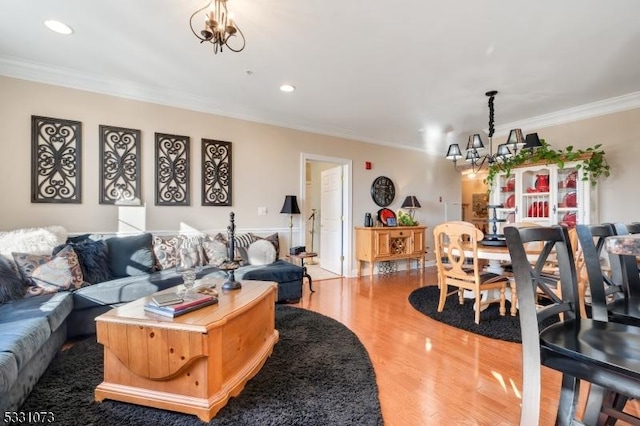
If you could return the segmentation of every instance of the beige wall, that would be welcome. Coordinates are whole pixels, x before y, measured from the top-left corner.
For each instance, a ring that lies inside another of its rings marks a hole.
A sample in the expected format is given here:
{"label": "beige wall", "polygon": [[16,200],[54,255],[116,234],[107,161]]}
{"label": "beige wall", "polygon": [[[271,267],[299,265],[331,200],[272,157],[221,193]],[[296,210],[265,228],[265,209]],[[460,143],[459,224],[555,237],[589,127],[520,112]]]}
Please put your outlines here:
{"label": "beige wall", "polygon": [[[447,160],[415,151],[397,149],[175,108],[9,78],[0,77],[0,111],[2,133],[0,147],[4,157],[0,168],[2,213],[0,231],[24,227],[58,224],[65,226],[70,232],[112,232],[133,227],[144,231],[175,230],[186,225],[201,230],[226,229],[229,211],[235,211],[237,229],[288,232],[288,217],[279,213],[285,194],[299,194],[305,177],[300,167],[302,153],[353,160],[353,202],[350,208],[353,225],[360,225],[365,212],[375,212],[378,208],[372,201],[369,189],[376,176],[386,175],[394,181],[398,194],[390,207],[397,211],[406,195],[415,194],[423,206],[416,214],[417,219],[430,227],[444,220],[443,207],[448,200],[460,201],[460,177]],[[82,203],[76,205],[54,204],[35,204],[30,202],[31,114],[82,121]],[[99,204],[98,128],[100,124],[142,129],[142,191],[143,207],[121,207]],[[191,207],[154,206],[154,131],[189,136],[191,141]],[[200,138],[233,141],[233,207],[204,207],[200,205]],[[267,216],[258,216],[258,206],[267,206]],[[299,231],[301,215],[294,220],[294,233]],[[365,161],[372,161],[373,170],[365,170]],[[300,200],[303,211],[305,200]]]}
{"label": "beige wall", "polygon": [[[416,195],[423,207],[416,212],[416,219],[430,228],[446,219],[459,219],[462,186],[460,175],[454,171],[449,161],[412,150],[398,149],[142,102],[4,77],[0,77],[0,120],[2,132],[0,146],[3,157],[0,169],[0,201],[2,205],[1,231],[24,227],[59,224],[74,232],[111,232],[129,228],[154,231],[173,230],[186,226],[204,230],[226,229],[229,211],[235,211],[238,230],[258,230],[288,232],[288,217],[279,213],[285,194],[299,194],[305,179],[305,172],[300,170],[302,153],[353,160],[352,203],[350,209],[353,225],[360,225],[366,212],[379,210],[370,197],[370,185],[376,176],[385,175],[395,181],[397,196],[390,208],[397,211],[406,195]],[[640,221],[640,204],[638,186],[640,179],[640,108],[623,112],[538,130],[539,135],[556,148],[568,146],[585,147],[602,143],[612,168],[612,176],[601,181],[599,188],[600,221]],[[82,205],[34,204],[30,202],[31,114],[82,121],[83,128],[82,167]],[[98,128],[100,124],[142,129],[142,189],[144,206],[125,208],[98,204]],[[154,206],[154,131],[191,136],[191,207]],[[233,207],[201,207],[200,202],[200,138],[233,141]],[[267,206],[268,215],[258,216],[258,206]],[[294,221],[294,232],[299,232],[301,215]],[[365,170],[365,161],[372,161],[372,170]],[[427,231],[428,245],[432,246],[431,232]],[[305,209],[303,199],[300,208]]]}

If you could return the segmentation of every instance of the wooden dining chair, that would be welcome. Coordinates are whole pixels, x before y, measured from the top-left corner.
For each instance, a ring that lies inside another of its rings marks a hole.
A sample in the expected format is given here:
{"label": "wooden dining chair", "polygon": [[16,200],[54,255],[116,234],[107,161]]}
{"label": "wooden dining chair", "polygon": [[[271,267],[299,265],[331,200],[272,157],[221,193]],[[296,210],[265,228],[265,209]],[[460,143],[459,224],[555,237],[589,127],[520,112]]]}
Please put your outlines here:
{"label": "wooden dining chair", "polygon": [[[500,315],[506,315],[505,289],[509,279],[505,276],[483,271],[478,259],[477,251],[479,243],[485,235],[471,223],[462,221],[453,221],[437,225],[434,229],[435,253],[438,272],[438,280],[440,284],[440,296],[437,310],[441,313],[444,309],[447,297],[457,292],[460,305],[464,303],[463,290],[473,291],[475,300],[475,323],[479,324],[482,307],[497,301],[500,303]],[[488,297],[483,302],[482,297],[483,290],[499,289],[499,299],[492,299]],[[449,291],[449,287],[453,287],[454,291]]]}
{"label": "wooden dining chair", "polygon": [[[541,380],[540,375],[541,365],[562,372],[562,381],[556,421],[560,425],[569,425],[579,422],[577,410],[581,383],[587,382],[592,385],[588,388],[597,396],[618,394],[636,398],[640,395],[640,327],[608,321],[606,314],[591,318],[580,318],[575,263],[567,229],[559,226],[526,229],[506,228],[505,235],[512,260],[518,292],[523,358],[523,377],[521,425],[539,424]],[[554,249],[558,267],[558,275],[562,291],[558,297],[545,306],[537,306],[535,296],[538,286],[548,286],[550,278],[541,273],[549,255]],[[597,418],[602,406],[602,398],[587,398],[585,416],[582,420],[586,424],[597,424]],[[524,245],[536,241],[543,242],[544,246],[534,266],[530,265]]]}

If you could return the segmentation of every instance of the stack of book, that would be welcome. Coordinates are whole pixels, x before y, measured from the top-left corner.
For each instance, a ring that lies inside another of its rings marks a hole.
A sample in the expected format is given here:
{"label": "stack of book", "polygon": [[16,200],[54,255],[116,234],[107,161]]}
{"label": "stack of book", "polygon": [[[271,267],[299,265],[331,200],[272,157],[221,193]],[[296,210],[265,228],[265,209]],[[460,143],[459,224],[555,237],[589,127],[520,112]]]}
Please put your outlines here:
{"label": "stack of book", "polygon": [[144,306],[144,310],[148,312],[173,318],[200,308],[213,304],[218,303],[218,298],[212,295],[208,295],[199,293],[187,293],[183,295],[176,293],[166,293],[153,296],[151,301],[147,302]]}

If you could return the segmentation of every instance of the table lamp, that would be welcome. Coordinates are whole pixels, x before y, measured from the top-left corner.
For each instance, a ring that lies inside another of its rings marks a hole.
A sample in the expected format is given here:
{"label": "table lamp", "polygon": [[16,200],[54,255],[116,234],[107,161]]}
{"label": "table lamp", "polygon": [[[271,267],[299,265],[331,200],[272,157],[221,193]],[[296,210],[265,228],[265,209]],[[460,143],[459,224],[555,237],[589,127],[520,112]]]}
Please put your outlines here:
{"label": "table lamp", "polygon": [[280,213],[285,213],[290,215],[290,220],[289,224],[290,232],[289,245],[291,248],[292,242],[293,215],[294,214],[301,214],[297,201],[297,197],[294,195],[286,195],[284,203]]}
{"label": "table lamp", "polygon": [[409,214],[412,220],[413,218],[414,220],[414,213],[416,208],[421,208],[421,206],[419,202],[415,196],[411,195],[406,197],[401,206],[401,208],[405,208],[409,210]]}

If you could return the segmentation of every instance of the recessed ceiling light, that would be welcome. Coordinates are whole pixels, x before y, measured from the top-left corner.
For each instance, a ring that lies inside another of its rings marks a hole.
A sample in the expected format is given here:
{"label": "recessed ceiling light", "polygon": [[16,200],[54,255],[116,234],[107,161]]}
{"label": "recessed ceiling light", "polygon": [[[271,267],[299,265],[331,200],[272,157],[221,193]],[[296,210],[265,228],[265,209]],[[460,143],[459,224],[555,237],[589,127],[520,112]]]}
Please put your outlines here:
{"label": "recessed ceiling light", "polygon": [[284,92],[292,92],[295,90],[295,86],[287,84],[283,84],[285,85],[280,86],[280,90]]}
{"label": "recessed ceiling light", "polygon": [[69,35],[73,33],[73,30],[67,25],[61,22],[54,20],[48,20],[44,22],[45,26],[51,30],[57,33],[65,35]]}

